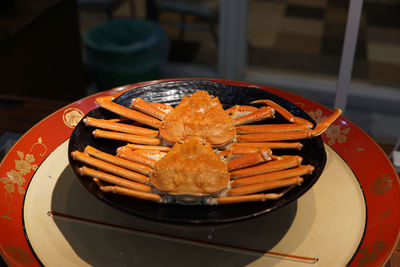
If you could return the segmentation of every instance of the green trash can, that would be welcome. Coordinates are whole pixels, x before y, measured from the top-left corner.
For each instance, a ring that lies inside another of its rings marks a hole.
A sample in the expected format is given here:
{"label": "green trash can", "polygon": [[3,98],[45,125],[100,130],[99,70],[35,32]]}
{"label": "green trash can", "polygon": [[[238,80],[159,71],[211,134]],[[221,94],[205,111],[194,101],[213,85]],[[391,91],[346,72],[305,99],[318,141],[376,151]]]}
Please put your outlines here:
{"label": "green trash can", "polygon": [[114,19],[98,25],[90,29],[84,36],[85,54],[85,63],[93,74],[99,90],[109,89],[118,86],[142,81],[158,79],[160,74],[160,67],[166,57],[167,51],[167,38],[163,29],[156,23],[149,21],[137,19]]}

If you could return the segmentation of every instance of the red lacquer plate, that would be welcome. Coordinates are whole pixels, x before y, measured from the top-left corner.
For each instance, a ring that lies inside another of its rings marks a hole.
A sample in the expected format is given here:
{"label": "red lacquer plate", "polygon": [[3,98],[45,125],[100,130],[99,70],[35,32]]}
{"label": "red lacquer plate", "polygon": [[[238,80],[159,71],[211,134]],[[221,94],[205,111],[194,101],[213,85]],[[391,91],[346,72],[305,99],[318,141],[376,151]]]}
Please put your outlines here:
{"label": "red lacquer plate", "polygon": [[[142,86],[172,80],[162,80],[135,84],[117,88],[102,92],[83,99],[61,109],[40,122],[23,136],[14,146],[2,161],[0,168],[0,248],[2,256],[10,266],[41,266],[26,237],[23,214],[25,193],[34,174],[44,160],[58,147],[70,137],[74,127],[84,114],[97,107],[94,103],[95,97],[102,95],[113,95]],[[391,163],[377,144],[366,134],[356,126],[341,116],[327,131],[323,136],[324,142],[329,146],[344,160],[354,173],[362,189],[365,199],[367,212],[365,229],[363,238],[349,265],[354,266],[382,266],[388,259],[397,242],[400,226],[400,193],[399,178]],[[261,90],[265,90],[282,97],[294,103],[308,113],[315,121],[319,121],[333,112],[332,111],[308,99],[277,89],[243,82],[220,80],[210,80],[216,82],[239,86],[255,87]]]}

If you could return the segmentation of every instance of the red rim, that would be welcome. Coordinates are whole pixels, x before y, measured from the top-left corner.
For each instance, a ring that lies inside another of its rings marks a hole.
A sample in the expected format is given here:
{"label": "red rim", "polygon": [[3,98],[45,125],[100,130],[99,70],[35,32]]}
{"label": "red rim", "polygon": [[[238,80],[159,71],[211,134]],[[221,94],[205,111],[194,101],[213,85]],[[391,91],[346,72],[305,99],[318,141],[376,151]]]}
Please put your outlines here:
{"label": "red rim", "polygon": [[[0,167],[0,231],[1,235],[0,244],[0,250],[3,257],[10,266],[40,266],[25,237],[23,226],[22,208],[26,189],[37,168],[51,152],[69,137],[77,120],[84,114],[96,107],[93,100],[100,95],[113,95],[142,86],[162,82],[182,80],[183,79],[171,79],[139,83],[116,88],[93,95],[73,103],[52,114],[37,124],[30,130],[16,143],[3,160]],[[396,245],[399,236],[400,222],[400,193],[399,178],[391,163],[382,150],[366,133],[346,119],[341,116],[323,136],[323,140],[332,148],[346,161],[357,177],[364,193],[367,207],[367,219],[364,237],[349,266],[382,266],[388,259]],[[238,86],[251,86],[276,94],[296,104],[317,121],[333,112],[329,109],[317,103],[302,97],[280,90],[260,85],[244,82],[210,79],[212,81]],[[59,129],[56,135],[47,129]]]}

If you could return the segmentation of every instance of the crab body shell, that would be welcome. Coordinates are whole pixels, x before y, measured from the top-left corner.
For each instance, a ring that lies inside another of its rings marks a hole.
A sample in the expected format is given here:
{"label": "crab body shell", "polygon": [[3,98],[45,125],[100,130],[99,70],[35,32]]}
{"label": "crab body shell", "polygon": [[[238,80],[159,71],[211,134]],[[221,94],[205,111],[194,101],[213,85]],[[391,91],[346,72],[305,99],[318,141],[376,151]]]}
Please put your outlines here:
{"label": "crab body shell", "polygon": [[218,98],[213,97],[204,91],[199,91],[190,96],[185,96],[176,108],[175,108],[165,116],[159,129],[161,137],[170,142],[174,143],[185,140],[190,137],[196,137],[214,146],[220,146],[228,143],[233,140],[236,134],[236,130],[234,124],[234,119],[225,112]]}
{"label": "crab body shell", "polygon": [[222,192],[226,188],[230,179],[227,166],[213,151],[210,144],[202,142],[200,139],[193,137],[182,143],[176,143],[168,153],[160,160],[156,163],[150,178],[152,185],[162,192],[174,195],[189,195],[198,196],[211,195]]}

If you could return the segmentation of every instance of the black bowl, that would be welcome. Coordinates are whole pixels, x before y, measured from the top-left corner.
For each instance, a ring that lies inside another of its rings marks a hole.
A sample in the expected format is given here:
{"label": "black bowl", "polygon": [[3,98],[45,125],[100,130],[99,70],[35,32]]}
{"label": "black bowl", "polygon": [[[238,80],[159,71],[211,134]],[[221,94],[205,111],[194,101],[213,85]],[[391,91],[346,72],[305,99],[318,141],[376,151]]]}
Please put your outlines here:
{"label": "black bowl", "polygon": [[[311,164],[316,168],[312,175],[303,176],[304,180],[303,184],[291,190],[280,199],[261,202],[229,204],[212,206],[198,205],[161,204],[129,197],[112,194],[107,194],[101,191],[93,181],[87,177],[79,175],[77,169],[83,165],[71,158],[71,151],[77,150],[83,151],[87,144],[109,153],[115,153],[116,148],[125,144],[124,142],[93,138],[92,133],[93,127],[86,127],[82,121],[74,129],[69,142],[69,160],[79,180],[88,191],[111,206],[132,214],[166,222],[187,223],[226,223],[244,219],[267,213],[282,207],[295,200],[309,190],[318,179],[323,170],[326,160],[326,155],[322,139],[318,137],[302,141],[304,147],[300,150],[275,150],[274,154],[296,154],[303,157],[303,164]],[[185,96],[200,90],[204,90],[219,98],[225,109],[237,104],[247,104],[254,100],[269,99],[279,104],[296,116],[303,118],[315,123],[305,112],[292,103],[272,93],[252,87],[235,86],[206,80],[182,80],[156,83],[133,89],[122,94],[113,101],[128,108],[131,98],[140,97],[149,102],[157,102],[175,105]],[[119,117],[103,108],[97,108],[87,113],[86,116],[108,119]],[[279,113],[274,119],[268,120],[268,123],[288,123]]]}

